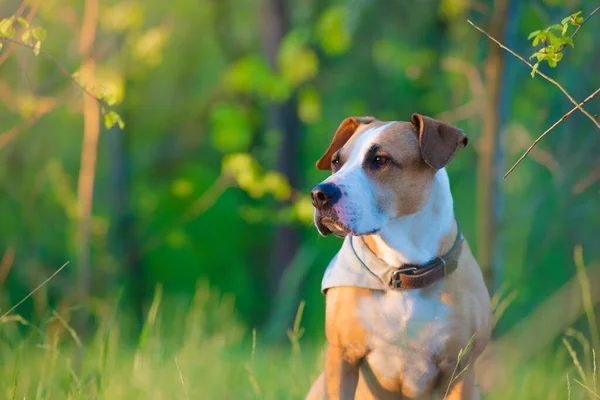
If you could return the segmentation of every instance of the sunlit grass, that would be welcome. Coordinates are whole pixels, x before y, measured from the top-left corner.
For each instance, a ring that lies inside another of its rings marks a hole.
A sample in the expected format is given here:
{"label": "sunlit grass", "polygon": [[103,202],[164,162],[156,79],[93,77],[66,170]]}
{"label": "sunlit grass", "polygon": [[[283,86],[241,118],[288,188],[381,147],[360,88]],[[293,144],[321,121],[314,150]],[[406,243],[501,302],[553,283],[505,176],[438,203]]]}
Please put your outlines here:
{"label": "sunlit grass", "polygon": [[301,309],[296,322],[289,332],[294,345],[266,346],[256,331],[249,330],[236,321],[232,299],[200,284],[191,304],[185,305],[176,301],[168,302],[162,298],[160,287],[156,292],[137,344],[131,344],[128,319],[115,312],[114,305],[102,305],[96,317],[98,328],[89,344],[84,346],[66,320],[54,312],[36,329],[31,328],[32,324],[15,315],[2,321],[0,325],[0,398],[33,399],[230,399],[256,398],[267,399],[302,398],[318,372],[320,349],[301,346]]}
{"label": "sunlit grass", "polygon": [[[28,322],[15,311],[0,320],[0,399],[9,399],[302,399],[322,369],[324,343],[307,343],[303,338],[302,316],[305,302],[299,304],[296,316],[288,331],[288,341],[276,345],[261,338],[261,332],[243,325],[236,318],[234,299],[226,294],[220,294],[205,284],[199,284],[191,303],[164,298],[161,287],[157,287],[152,302],[148,307],[139,339],[132,342],[134,322],[119,309],[120,295],[115,296],[112,302],[95,300],[90,307],[94,315],[96,330],[89,340],[84,341],[70,324],[69,317],[82,310],[69,310],[68,317],[56,310],[51,310],[46,318],[37,323]],[[589,334],[568,328],[561,339],[562,343],[520,365],[500,366],[509,378],[483,397],[492,399],[599,399],[598,383],[600,379],[597,356],[598,350],[594,344],[598,333],[591,327]],[[596,321],[591,301],[585,301],[590,289],[581,254],[576,250],[576,264],[589,327]],[[496,321],[514,298],[513,291],[504,296],[494,296]],[[458,377],[464,371],[454,371]]]}

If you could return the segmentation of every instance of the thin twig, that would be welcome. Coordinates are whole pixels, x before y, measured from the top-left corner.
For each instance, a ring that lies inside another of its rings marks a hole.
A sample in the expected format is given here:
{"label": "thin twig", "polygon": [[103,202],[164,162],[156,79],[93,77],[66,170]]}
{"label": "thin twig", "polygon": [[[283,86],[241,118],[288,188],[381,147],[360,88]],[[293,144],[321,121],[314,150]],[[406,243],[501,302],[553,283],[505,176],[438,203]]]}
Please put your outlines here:
{"label": "thin twig", "polygon": [[537,144],[540,140],[557,126],[565,120],[574,112],[583,105],[596,96],[600,91],[600,87],[596,91],[589,96],[583,101],[564,115],[556,122],[536,139],[520,158],[517,161],[507,172],[504,176],[504,180],[516,167],[529,153]]}
{"label": "thin twig", "polygon": [[596,119],[580,106],[564,88],[563,86],[553,79],[541,72],[537,69],[534,69],[533,65],[521,56],[509,48],[505,46],[500,42],[484,30],[469,20],[467,20],[468,23],[480,32],[487,36],[491,40],[495,43],[500,47],[508,52],[530,67],[534,72],[553,84],[559,88],[577,108],[589,118],[600,129],[600,123]]}
{"label": "thin twig", "polygon": [[20,301],[10,309],[1,316],[0,317],[0,322],[8,315],[17,308],[25,301],[34,294],[41,288],[45,285],[63,270],[69,263],[69,261],[68,261],[64,264],[49,277],[45,280],[32,291],[27,295]]}
{"label": "thin twig", "polygon": [[[52,55],[41,50],[39,50],[39,54],[45,57],[54,63],[63,74],[67,77],[87,95],[97,101],[100,106],[100,110],[103,115],[107,114],[106,113],[107,109],[110,109],[110,106],[83,85],[72,76],[67,69],[63,66],[61,62]],[[6,41],[34,50],[34,46],[28,44],[17,39],[5,37],[0,37],[0,41]]]}

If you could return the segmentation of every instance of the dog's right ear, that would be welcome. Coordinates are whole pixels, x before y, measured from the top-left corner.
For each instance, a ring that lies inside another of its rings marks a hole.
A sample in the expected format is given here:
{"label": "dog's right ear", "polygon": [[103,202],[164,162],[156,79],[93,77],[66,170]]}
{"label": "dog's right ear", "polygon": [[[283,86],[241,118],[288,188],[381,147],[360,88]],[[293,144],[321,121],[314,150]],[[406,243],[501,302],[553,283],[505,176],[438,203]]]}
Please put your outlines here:
{"label": "dog's right ear", "polygon": [[321,170],[331,170],[331,161],[333,156],[339,149],[343,147],[346,143],[356,131],[360,125],[372,123],[376,120],[372,117],[348,117],[339,125],[329,146],[325,153],[316,163],[316,167]]}

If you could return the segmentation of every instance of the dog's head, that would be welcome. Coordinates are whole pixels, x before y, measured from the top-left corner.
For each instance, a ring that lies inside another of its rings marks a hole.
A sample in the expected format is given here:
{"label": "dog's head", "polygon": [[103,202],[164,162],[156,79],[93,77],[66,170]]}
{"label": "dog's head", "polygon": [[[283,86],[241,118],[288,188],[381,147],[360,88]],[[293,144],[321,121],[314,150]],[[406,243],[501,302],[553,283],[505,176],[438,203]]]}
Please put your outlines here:
{"label": "dog's head", "polygon": [[341,237],[347,234],[358,236],[376,233],[393,219],[416,213],[426,204],[435,173],[449,162],[459,149],[467,145],[467,137],[460,129],[425,116],[413,114],[410,122],[383,122],[370,117],[348,117],[340,124],[328,149],[316,164],[318,169],[331,170],[332,175],[313,189],[311,195],[315,209],[314,219],[318,230],[322,235],[334,234]]}

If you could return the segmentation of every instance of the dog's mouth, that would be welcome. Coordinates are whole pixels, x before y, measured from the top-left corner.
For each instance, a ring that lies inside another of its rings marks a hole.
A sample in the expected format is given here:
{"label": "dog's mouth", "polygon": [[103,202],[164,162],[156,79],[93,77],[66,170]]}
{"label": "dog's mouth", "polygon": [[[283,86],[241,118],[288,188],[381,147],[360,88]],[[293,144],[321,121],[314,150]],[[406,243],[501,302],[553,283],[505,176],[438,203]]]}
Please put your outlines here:
{"label": "dog's mouth", "polygon": [[325,216],[317,219],[316,225],[318,230],[321,235],[326,236],[332,233],[336,236],[342,238],[349,234],[352,234],[352,231],[341,223],[337,218],[333,218],[328,216]]}

